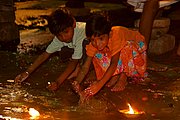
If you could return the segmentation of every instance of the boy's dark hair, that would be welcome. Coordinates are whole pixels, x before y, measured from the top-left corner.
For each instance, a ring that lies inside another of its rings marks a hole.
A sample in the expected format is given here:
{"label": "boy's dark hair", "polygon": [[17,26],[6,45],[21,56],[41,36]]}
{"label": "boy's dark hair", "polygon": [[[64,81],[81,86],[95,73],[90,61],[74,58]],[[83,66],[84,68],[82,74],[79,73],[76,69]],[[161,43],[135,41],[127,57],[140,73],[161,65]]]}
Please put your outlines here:
{"label": "boy's dark hair", "polygon": [[109,34],[109,33],[111,29],[111,25],[109,21],[103,16],[99,14],[97,14],[90,16],[91,17],[87,20],[86,25],[86,36],[88,37],[92,37],[92,35],[97,36],[99,36],[103,34]]}
{"label": "boy's dark hair", "polygon": [[61,32],[65,30],[66,28],[71,27],[73,26],[74,20],[74,19],[71,13],[68,9],[64,7],[61,7],[59,8],[53,12],[51,14],[48,18],[48,25],[49,29],[52,34],[57,35]]}

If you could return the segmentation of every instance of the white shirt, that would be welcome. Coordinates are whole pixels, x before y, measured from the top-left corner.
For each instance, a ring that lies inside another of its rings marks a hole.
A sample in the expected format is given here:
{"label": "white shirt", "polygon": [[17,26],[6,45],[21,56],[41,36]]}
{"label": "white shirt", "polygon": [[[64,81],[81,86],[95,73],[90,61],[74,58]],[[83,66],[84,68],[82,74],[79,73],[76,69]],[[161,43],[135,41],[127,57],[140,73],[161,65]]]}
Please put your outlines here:
{"label": "white shirt", "polygon": [[68,48],[73,48],[74,50],[74,52],[72,56],[72,59],[81,59],[83,51],[82,43],[83,41],[86,37],[85,31],[85,27],[86,23],[84,22],[76,22],[76,27],[74,29],[74,33],[73,37],[72,42],[68,43],[62,42],[55,36],[53,40],[49,45],[46,50],[47,53],[53,53],[57,51],[61,51],[61,48],[65,46],[70,47]]}
{"label": "white shirt", "polygon": [[[127,0],[127,3],[133,6],[134,6],[134,11],[137,12],[142,12],[143,10],[144,3],[148,0]],[[159,5],[160,9],[162,7],[168,6],[177,2],[179,1],[177,0],[162,0],[164,1],[159,1]]]}

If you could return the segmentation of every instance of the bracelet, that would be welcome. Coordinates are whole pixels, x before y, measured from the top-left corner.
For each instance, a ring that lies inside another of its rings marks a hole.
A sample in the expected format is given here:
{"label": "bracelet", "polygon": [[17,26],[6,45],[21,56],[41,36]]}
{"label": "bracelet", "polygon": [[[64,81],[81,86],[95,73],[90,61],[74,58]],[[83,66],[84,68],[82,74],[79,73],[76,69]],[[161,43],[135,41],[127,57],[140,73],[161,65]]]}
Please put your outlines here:
{"label": "bracelet", "polygon": [[29,75],[29,72],[28,71],[24,72],[28,75]]}

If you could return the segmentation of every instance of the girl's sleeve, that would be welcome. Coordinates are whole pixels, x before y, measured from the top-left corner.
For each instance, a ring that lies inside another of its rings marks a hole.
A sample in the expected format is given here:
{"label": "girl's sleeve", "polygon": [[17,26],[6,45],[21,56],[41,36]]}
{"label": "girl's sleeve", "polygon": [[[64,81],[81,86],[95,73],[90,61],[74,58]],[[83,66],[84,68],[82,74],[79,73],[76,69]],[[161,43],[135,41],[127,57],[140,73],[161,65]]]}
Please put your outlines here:
{"label": "girl's sleeve", "polygon": [[91,43],[88,45],[86,45],[86,52],[87,56],[94,57],[95,53],[96,55],[97,49],[94,47],[93,47]]}
{"label": "girl's sleeve", "polygon": [[117,27],[113,27],[112,30],[112,32],[110,34],[110,48],[112,52],[112,56],[121,51],[121,49],[125,46],[127,42],[126,41],[125,34],[126,36],[126,29],[118,26]]}

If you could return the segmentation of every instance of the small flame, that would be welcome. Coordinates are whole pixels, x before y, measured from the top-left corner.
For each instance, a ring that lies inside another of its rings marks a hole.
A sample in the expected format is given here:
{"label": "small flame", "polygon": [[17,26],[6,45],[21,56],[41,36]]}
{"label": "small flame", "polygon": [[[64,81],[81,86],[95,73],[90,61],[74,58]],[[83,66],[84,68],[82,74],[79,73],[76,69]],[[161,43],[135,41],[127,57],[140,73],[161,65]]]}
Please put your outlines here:
{"label": "small flame", "polygon": [[134,114],[135,113],[133,109],[129,103],[128,102],[129,109],[128,114]]}
{"label": "small flame", "polygon": [[129,103],[127,104],[129,108],[130,109],[120,110],[118,111],[125,114],[129,114],[134,115],[137,114],[135,115],[139,114],[143,114],[145,112],[141,111],[133,110],[133,109]]}
{"label": "small flame", "polygon": [[33,108],[29,108],[29,114],[30,114],[32,119],[33,119],[40,116],[40,113],[36,110]]}

